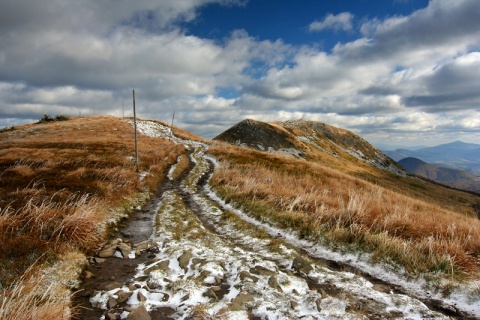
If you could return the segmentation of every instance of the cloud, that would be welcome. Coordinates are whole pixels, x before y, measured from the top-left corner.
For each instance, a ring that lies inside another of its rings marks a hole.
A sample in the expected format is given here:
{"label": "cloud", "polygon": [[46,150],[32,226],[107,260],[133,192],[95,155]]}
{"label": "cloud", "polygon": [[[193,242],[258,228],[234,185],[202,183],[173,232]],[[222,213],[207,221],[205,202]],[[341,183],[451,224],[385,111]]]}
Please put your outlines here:
{"label": "cloud", "polygon": [[[126,115],[130,114],[131,90],[135,88],[139,116],[169,121],[175,110],[176,125],[206,137],[212,137],[246,117],[267,121],[295,119],[301,117],[351,129],[369,139],[396,139],[395,134],[414,141],[416,133],[427,140],[427,136],[445,138],[454,131],[471,139],[480,138],[478,117],[480,74],[480,2],[476,0],[431,0],[426,7],[407,16],[395,16],[382,19],[364,20],[359,37],[353,41],[342,43],[327,51],[315,46],[293,46],[278,40],[262,40],[252,37],[245,30],[235,30],[229,37],[216,41],[192,35],[181,27],[182,22],[195,20],[202,6],[213,3],[224,5],[243,5],[245,1],[227,0],[141,0],[137,1],[115,0],[73,2],[64,0],[32,1],[5,0],[0,2],[0,120],[0,126],[38,118],[45,114],[88,115],[94,112],[121,115],[124,103]],[[309,31],[353,31],[354,14],[344,12],[337,15],[332,14],[310,24]],[[226,88],[237,95],[221,96]]]}
{"label": "cloud", "polygon": [[314,32],[326,30],[330,29],[337,31],[349,31],[353,30],[353,21],[354,15],[348,12],[342,12],[337,15],[329,14],[321,21],[316,21],[312,22],[309,26],[309,31]]}

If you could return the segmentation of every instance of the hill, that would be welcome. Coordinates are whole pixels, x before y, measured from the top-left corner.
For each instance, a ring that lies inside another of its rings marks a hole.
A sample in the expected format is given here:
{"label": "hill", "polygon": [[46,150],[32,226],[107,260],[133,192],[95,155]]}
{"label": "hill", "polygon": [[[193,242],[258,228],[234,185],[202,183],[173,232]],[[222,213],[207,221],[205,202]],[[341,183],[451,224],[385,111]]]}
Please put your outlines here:
{"label": "hill", "polygon": [[[299,158],[327,163],[331,166],[344,169],[351,168],[353,171],[371,166],[403,175],[403,169],[392,160],[361,137],[349,131],[322,123],[312,121],[298,120],[268,123],[248,119],[238,123],[213,139],[218,140],[241,146],[245,146],[263,151],[293,156]],[[367,166],[358,165],[358,160]]]}
{"label": "hill", "polygon": [[79,307],[77,319],[124,318],[135,312],[154,318],[182,317],[191,318],[222,316],[293,318],[306,317],[371,318],[443,318],[452,313],[458,317],[479,316],[478,291],[480,225],[475,208],[480,201],[476,195],[450,189],[408,176],[389,158],[349,131],[319,123],[300,120],[267,124],[253,120],[242,121],[235,132],[223,135],[234,143],[207,141],[176,128],[172,130],[160,121],[139,121],[139,173],[135,169],[132,119],[97,116],[21,126],[0,132],[0,298],[0,319],[67,319],[71,317],[72,296]]}
{"label": "hill", "polygon": [[416,158],[409,157],[403,159],[398,162],[401,166],[411,173],[423,177],[455,188],[477,192],[480,192],[480,178],[462,170],[451,168],[436,164],[430,164]]}
{"label": "hill", "polygon": [[432,147],[423,148],[414,151],[403,149],[399,149],[392,151],[385,151],[386,154],[396,161],[409,157],[412,157],[420,159],[428,163],[437,164],[441,164],[466,171],[477,176],[480,176],[480,144],[465,143],[460,141],[457,141]]}

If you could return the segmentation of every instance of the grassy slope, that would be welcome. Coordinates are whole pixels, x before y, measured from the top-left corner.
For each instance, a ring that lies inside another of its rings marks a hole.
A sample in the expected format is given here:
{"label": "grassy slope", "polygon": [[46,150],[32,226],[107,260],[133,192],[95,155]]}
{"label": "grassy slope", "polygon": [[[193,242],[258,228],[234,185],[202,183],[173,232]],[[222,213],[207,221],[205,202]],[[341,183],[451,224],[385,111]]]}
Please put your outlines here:
{"label": "grassy slope", "polygon": [[357,159],[343,155],[339,158],[324,153],[311,154],[308,161],[232,146],[217,141],[209,152],[218,158],[221,164],[212,179],[213,187],[226,199],[242,205],[260,218],[267,218],[284,227],[296,229],[302,236],[325,240],[333,245],[345,245],[351,249],[371,252],[376,260],[402,265],[411,273],[439,273],[464,278],[476,277],[480,269],[478,258],[480,254],[480,222],[471,206],[480,201],[480,197],[448,189],[412,178],[400,177],[386,171],[377,169]]}
{"label": "grassy slope", "polygon": [[[12,298],[0,307],[0,318],[7,317],[13,318],[16,312],[26,315],[29,311],[41,320],[37,305],[20,299],[26,289],[34,295],[42,292],[36,283],[49,287],[51,283],[36,280],[48,266],[61,264],[62,259],[73,259],[71,265],[83,260],[81,255],[96,248],[108,235],[108,221],[114,221],[128,213],[132,205],[145,198],[152,189],[163,179],[166,167],[175,162],[177,157],[185,152],[184,147],[162,139],[155,139],[139,135],[140,172],[147,171],[151,173],[141,182],[135,171],[133,133],[133,127],[125,121],[112,117],[98,116],[40,124],[27,125],[0,133],[0,244],[0,302],[4,296]],[[57,302],[52,304],[41,303],[52,316],[52,305],[58,305],[57,290],[50,290],[46,300]],[[64,305],[59,307],[60,314],[68,309],[68,298]],[[67,277],[75,277],[75,271],[64,272]],[[189,135],[179,129],[175,131],[179,134]],[[23,275],[21,282],[12,282]],[[25,306],[31,306],[31,310],[25,310]],[[35,296],[28,298],[36,301]],[[62,279],[69,282],[73,279]]]}

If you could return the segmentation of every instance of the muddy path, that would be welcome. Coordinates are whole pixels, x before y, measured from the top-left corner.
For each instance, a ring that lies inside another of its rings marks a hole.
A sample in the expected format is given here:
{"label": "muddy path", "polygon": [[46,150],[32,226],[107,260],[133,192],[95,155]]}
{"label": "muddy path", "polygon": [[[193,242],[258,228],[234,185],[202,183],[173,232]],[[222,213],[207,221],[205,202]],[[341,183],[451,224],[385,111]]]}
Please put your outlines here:
{"label": "muddy path", "polygon": [[214,160],[204,156],[205,145],[183,141],[178,142],[189,145],[190,166],[180,177],[173,179],[171,175],[145,207],[135,212],[115,238],[122,239],[106,245],[104,249],[114,248],[115,253],[109,257],[92,257],[83,275],[82,287],[76,295],[77,314],[73,319],[301,319],[434,319],[469,318],[464,315],[409,296],[399,288],[342,263],[316,257],[293,243],[285,236],[250,222],[214,195],[207,184],[214,168]]}

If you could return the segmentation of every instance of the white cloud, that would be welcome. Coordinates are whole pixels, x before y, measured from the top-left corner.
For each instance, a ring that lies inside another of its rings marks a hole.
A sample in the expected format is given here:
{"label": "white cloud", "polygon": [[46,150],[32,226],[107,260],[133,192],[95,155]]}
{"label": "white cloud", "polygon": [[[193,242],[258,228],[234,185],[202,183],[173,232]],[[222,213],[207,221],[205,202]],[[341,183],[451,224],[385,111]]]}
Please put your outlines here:
{"label": "white cloud", "polygon": [[[128,115],[132,89],[136,88],[139,116],[169,121],[175,109],[177,125],[210,138],[246,117],[269,121],[291,119],[301,117],[351,129],[373,140],[379,137],[394,139],[396,133],[409,140],[419,133],[426,139],[428,135],[446,138],[450,132],[480,140],[479,116],[480,56],[480,2],[476,0],[431,0],[427,7],[408,16],[365,21],[361,28],[362,36],[354,41],[337,44],[329,53],[314,46],[292,46],[280,41],[258,40],[239,29],[220,42],[189,35],[178,23],[195,19],[201,6],[211,3],[242,5],[242,0],[141,0],[137,1],[115,0],[73,2],[62,0],[35,1],[19,0],[0,1],[0,118],[11,126],[12,119],[36,119],[44,113],[81,114],[104,113],[121,115],[123,99]],[[353,14],[345,12],[311,23],[309,31],[353,31]],[[217,96],[222,87],[238,91],[239,97],[228,99]]]}
{"label": "white cloud", "polygon": [[329,29],[337,31],[349,31],[353,30],[353,21],[354,15],[348,12],[342,12],[337,15],[329,14],[321,21],[316,21],[312,22],[309,26],[309,31],[321,31]]}

